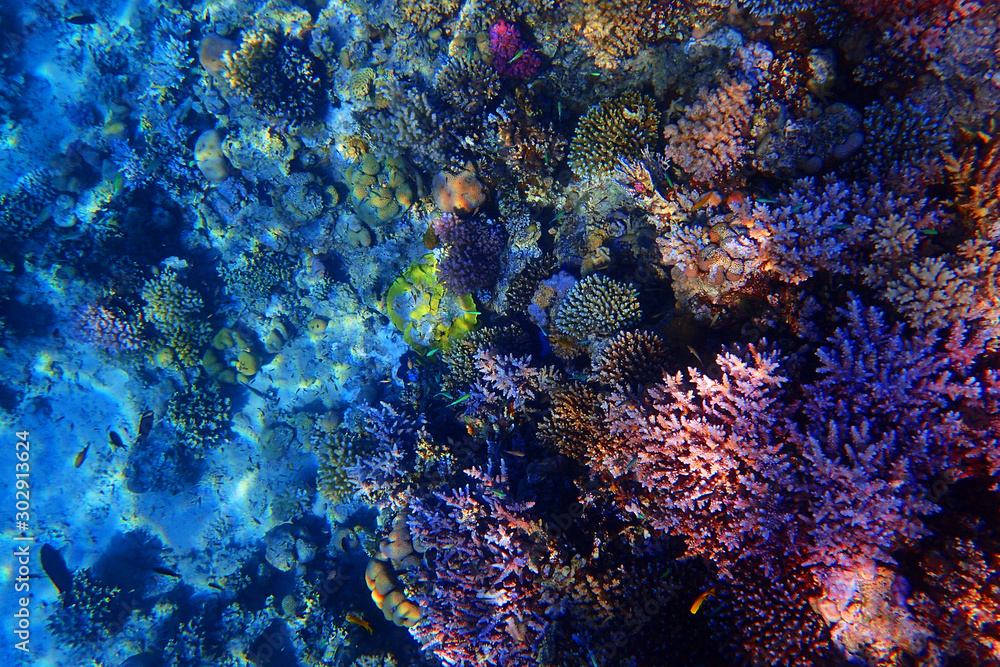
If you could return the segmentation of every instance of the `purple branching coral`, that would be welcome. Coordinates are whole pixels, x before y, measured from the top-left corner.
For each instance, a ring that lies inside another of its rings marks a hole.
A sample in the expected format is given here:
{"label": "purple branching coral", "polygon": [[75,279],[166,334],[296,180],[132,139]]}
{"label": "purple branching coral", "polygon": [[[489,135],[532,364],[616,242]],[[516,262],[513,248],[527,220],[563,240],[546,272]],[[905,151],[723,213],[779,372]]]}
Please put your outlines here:
{"label": "purple branching coral", "polygon": [[995,469],[998,436],[989,419],[974,419],[973,415],[987,415],[997,406],[996,374],[976,371],[989,336],[956,328],[907,336],[900,325],[887,325],[881,312],[852,301],[839,313],[846,323],[815,354],[818,378],[790,397],[783,392],[786,379],[776,353],[750,346],[745,353],[725,352],[716,358],[722,376],[716,380],[694,369],[665,379],[638,402],[627,396],[612,396],[607,403],[611,432],[624,445],[596,465],[617,477],[632,476],[643,488],[623,501],[626,510],[646,518],[653,528],[685,536],[691,553],[710,556],[725,573],[735,560],[746,557],[790,559],[795,563],[837,571],[870,568],[874,562],[893,563],[891,552],[923,534],[922,516],[935,511],[933,484],[943,473],[954,479]]}
{"label": "purple branching coral", "polygon": [[490,43],[490,49],[493,59],[493,66],[500,75],[504,77],[523,79],[530,79],[536,75],[541,66],[541,61],[534,48],[526,43],[522,37],[519,29],[513,24],[500,18],[491,28],[489,33]]}
{"label": "purple branching coral", "polygon": [[141,311],[131,321],[121,310],[103,305],[91,304],[80,309],[76,314],[74,329],[78,337],[89,344],[109,352],[133,351],[141,348],[143,341],[141,333],[142,323]]}
{"label": "purple branching coral", "polygon": [[537,664],[535,652],[549,623],[548,616],[557,609],[547,592],[548,571],[556,560],[541,525],[527,514],[533,502],[521,503],[510,500],[505,468],[497,478],[474,468],[466,471],[475,483],[447,493],[438,493],[434,498],[420,497],[410,500],[409,525],[414,542],[427,549],[428,567],[408,572],[406,582],[424,613],[420,623],[409,631],[424,647],[450,666],[501,665],[508,667]]}
{"label": "purple branching coral", "polygon": [[469,410],[475,412],[474,406],[493,406],[510,405],[515,411],[521,411],[531,402],[546,394],[556,387],[558,377],[553,369],[548,367],[536,368],[531,365],[531,357],[516,357],[512,355],[499,355],[487,350],[480,350],[474,357],[475,368],[480,379],[473,385]]}
{"label": "purple branching coral", "polygon": [[782,440],[778,433],[781,417],[779,396],[786,378],[780,372],[777,353],[750,346],[745,353],[725,352],[716,358],[723,375],[716,380],[691,367],[688,382],[681,374],[665,376],[661,383],[650,390],[642,403],[636,403],[626,395],[613,395],[608,402],[611,432],[624,446],[614,449],[597,465],[620,477],[631,471],[648,494],[649,503],[634,502],[627,510],[645,516],[655,529],[685,536],[690,553],[707,555],[724,567],[736,554],[747,555],[765,550],[789,519],[789,506],[783,492],[791,480],[788,455],[782,451]]}
{"label": "purple branching coral", "polygon": [[398,507],[404,498],[411,481],[407,473],[413,468],[406,462],[412,458],[415,442],[424,425],[423,415],[409,415],[384,403],[378,408],[362,406],[367,435],[374,443],[374,452],[367,456],[361,457],[348,469],[348,478],[360,497],[370,504],[381,509],[389,506]]}
{"label": "purple branching coral", "polygon": [[807,527],[808,539],[799,543],[806,563],[845,568],[863,566],[873,560],[892,563],[891,551],[924,531],[920,516],[937,510],[930,493],[934,478],[947,470],[955,480],[963,476],[963,466],[997,447],[997,434],[969,424],[961,412],[983,407],[984,389],[970,371],[983,348],[983,336],[969,335],[958,326],[942,341],[937,332],[905,336],[900,325],[888,326],[881,312],[853,301],[842,314],[848,320],[816,354],[820,363],[817,382],[803,387],[801,404],[795,407],[796,423],[789,423],[788,439],[805,460],[803,490],[808,494],[812,523]]}
{"label": "purple branching coral", "polygon": [[469,294],[481,289],[492,287],[500,277],[503,258],[507,248],[507,237],[501,227],[491,221],[478,218],[463,219],[451,214],[444,214],[434,224],[434,230],[445,251],[445,255],[439,263],[439,276],[442,283],[456,294]]}

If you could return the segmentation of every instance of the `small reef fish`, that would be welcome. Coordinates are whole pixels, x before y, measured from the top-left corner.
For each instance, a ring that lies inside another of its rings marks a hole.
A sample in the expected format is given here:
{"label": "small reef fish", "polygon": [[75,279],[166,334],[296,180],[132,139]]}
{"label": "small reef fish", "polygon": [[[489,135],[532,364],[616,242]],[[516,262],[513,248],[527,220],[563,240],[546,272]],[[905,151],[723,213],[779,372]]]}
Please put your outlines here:
{"label": "small reef fish", "polygon": [[72,591],[72,574],[67,566],[65,561],[61,554],[55,548],[48,544],[45,544],[41,547],[39,556],[42,568],[53,584],[61,594]]}
{"label": "small reef fish", "polygon": [[124,443],[121,437],[118,433],[114,431],[109,431],[109,441],[112,447],[116,448],[120,448],[124,447]]}
{"label": "small reef fish", "polygon": [[151,411],[145,411],[141,417],[138,432],[138,438],[142,439],[146,437],[152,429],[154,422],[154,413]]}
{"label": "small reef fish", "polygon": [[92,14],[88,12],[78,14],[74,14],[66,19],[67,22],[74,25],[91,25],[96,23],[96,17]]}
{"label": "small reef fish", "polygon": [[715,588],[712,587],[699,595],[694,601],[690,609],[690,614],[696,614],[707,599],[715,594]]}
{"label": "small reef fish", "polygon": [[224,592],[224,588],[218,584],[214,582],[209,582],[208,586],[210,587]]}
{"label": "small reef fish", "polygon": [[373,629],[370,623],[363,618],[357,614],[353,613],[348,613],[346,616],[346,620],[351,623],[355,624],[367,630],[371,634],[373,634]]}
{"label": "small reef fish", "polygon": [[466,393],[461,396],[448,404],[448,407],[452,407],[469,399],[471,394]]}
{"label": "small reef fish", "polygon": [[89,444],[84,447],[84,449],[78,452],[74,460],[74,468],[80,468],[84,462],[86,458],[90,446]]}
{"label": "small reef fish", "polygon": [[175,578],[180,578],[179,574],[165,567],[158,566],[152,568],[152,572],[158,574]]}

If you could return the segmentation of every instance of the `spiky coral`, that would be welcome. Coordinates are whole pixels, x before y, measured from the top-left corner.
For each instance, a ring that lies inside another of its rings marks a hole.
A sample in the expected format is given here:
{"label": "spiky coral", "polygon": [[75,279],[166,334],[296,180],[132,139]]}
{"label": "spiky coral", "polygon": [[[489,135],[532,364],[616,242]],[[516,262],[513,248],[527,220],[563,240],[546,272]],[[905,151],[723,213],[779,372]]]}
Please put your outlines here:
{"label": "spiky coral", "polygon": [[250,100],[255,110],[268,116],[294,121],[307,120],[317,115],[325,98],[323,85],[324,71],[321,64],[298,44],[277,34],[259,30],[246,35],[239,51],[224,54],[225,67],[224,75],[232,88]]}
{"label": "spiky coral", "polygon": [[574,173],[584,177],[605,177],[611,174],[617,166],[620,158],[636,158],[645,147],[655,144],[659,123],[659,115],[653,99],[633,91],[627,91],[618,97],[602,101],[598,105],[592,106],[580,120],[570,146],[569,163]]}
{"label": "spiky coral", "polygon": [[534,665],[537,646],[548,626],[545,568],[554,560],[540,524],[527,514],[533,503],[519,503],[508,497],[510,493],[504,469],[497,478],[474,468],[466,471],[474,484],[432,498],[418,498],[410,503],[409,524],[413,540],[431,553],[432,565],[426,570],[415,570],[409,577],[409,585],[425,614],[420,624],[410,629],[410,633],[441,660],[454,665]]}
{"label": "spiky coral", "polygon": [[707,555],[723,568],[735,558],[772,549],[792,514],[781,490],[791,481],[790,462],[778,434],[781,387],[788,379],[781,374],[777,353],[751,347],[745,353],[727,352],[716,357],[722,375],[715,380],[692,368],[687,381],[682,374],[668,375],[639,402],[626,396],[612,397],[610,404],[612,433],[623,446],[609,452],[596,466],[618,476],[632,472],[654,500],[643,510],[652,526],[666,532],[684,535],[691,553]]}
{"label": "spiky coral", "polygon": [[145,312],[146,319],[152,324],[185,365],[190,366],[197,364],[199,350],[206,345],[210,336],[210,326],[202,316],[203,300],[199,294],[181,283],[175,270],[169,269],[160,272],[156,277],[145,282],[142,291],[142,297],[146,301]]}

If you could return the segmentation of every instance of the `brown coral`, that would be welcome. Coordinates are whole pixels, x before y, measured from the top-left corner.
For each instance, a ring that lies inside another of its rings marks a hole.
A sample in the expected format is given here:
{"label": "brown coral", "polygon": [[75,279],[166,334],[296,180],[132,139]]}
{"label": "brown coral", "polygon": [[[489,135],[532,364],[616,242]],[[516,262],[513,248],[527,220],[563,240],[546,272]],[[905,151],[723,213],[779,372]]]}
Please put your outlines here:
{"label": "brown coral", "polygon": [[627,388],[635,388],[644,383],[661,379],[663,374],[668,349],[664,340],[652,332],[644,331],[623,331],[608,339],[596,352],[592,360],[592,367],[595,378],[599,381],[619,390]]}
{"label": "brown coral", "polygon": [[568,384],[557,389],[552,395],[552,403],[549,411],[539,425],[538,432],[541,439],[565,455],[585,464],[595,452],[604,451],[610,444],[610,434],[604,424],[605,415],[601,405],[601,396],[595,391],[581,384]]}
{"label": "brown coral", "polygon": [[751,86],[747,81],[732,80],[713,90],[703,89],[699,92],[697,100],[687,108],[683,117],[674,124],[667,125],[664,132],[667,143],[665,154],[667,158],[691,177],[692,181],[702,185],[714,183],[737,169],[750,148],[747,138],[751,115]]}
{"label": "brown coral", "polygon": [[627,91],[620,96],[605,100],[590,108],[580,120],[570,147],[569,164],[574,173],[580,176],[595,178],[605,177],[613,173],[621,158],[635,158],[640,156],[644,148],[656,142],[660,116],[653,99],[633,91]]}
{"label": "brown coral", "polygon": [[594,58],[595,64],[602,69],[617,69],[624,59],[633,57],[646,46],[663,38],[675,29],[676,19],[674,8],[679,4],[664,0],[585,0],[572,6],[571,21],[573,30],[583,36],[587,53]]}

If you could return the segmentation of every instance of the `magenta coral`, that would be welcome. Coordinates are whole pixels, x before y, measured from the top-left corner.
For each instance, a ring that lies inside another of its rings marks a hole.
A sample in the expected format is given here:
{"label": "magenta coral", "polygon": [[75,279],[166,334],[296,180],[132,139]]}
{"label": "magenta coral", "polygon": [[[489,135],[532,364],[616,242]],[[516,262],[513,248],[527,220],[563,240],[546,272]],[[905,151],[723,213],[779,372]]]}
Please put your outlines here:
{"label": "magenta coral", "polygon": [[526,43],[523,39],[518,28],[513,24],[500,18],[490,29],[490,49],[493,59],[493,66],[501,76],[512,78],[529,79],[535,76],[541,67],[541,61],[534,48]]}
{"label": "magenta coral", "polygon": [[717,380],[691,368],[687,375],[668,375],[640,401],[624,394],[608,401],[612,435],[623,445],[595,463],[615,477],[633,477],[643,488],[624,500],[625,508],[664,532],[684,535],[691,553],[709,556],[726,572],[739,557],[778,557],[833,572],[868,567],[874,562],[893,563],[892,552],[925,532],[922,517],[937,510],[933,481],[946,471],[955,479],[974,473],[984,461],[990,473],[996,468],[995,452],[1000,443],[988,417],[977,421],[965,415],[989,415],[996,405],[996,376],[991,372],[975,373],[989,335],[955,326],[945,338],[942,330],[907,336],[900,325],[887,325],[881,312],[853,300],[839,312],[845,323],[815,354],[817,380],[797,391],[798,401],[784,393],[785,373],[776,354],[750,347],[746,353],[725,352],[715,359],[722,373]]}

